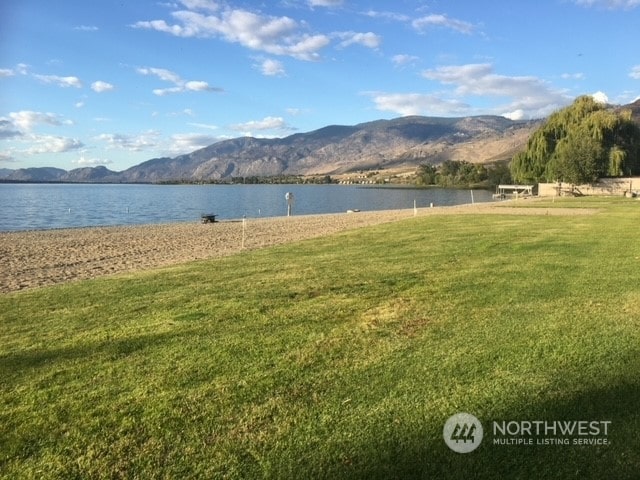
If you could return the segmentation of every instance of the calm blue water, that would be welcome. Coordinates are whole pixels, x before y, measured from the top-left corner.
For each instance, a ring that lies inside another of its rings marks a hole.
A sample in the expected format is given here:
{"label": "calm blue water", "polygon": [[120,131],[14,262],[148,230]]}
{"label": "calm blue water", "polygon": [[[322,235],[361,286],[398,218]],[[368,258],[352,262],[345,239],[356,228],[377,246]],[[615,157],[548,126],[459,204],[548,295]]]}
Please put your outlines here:
{"label": "calm blue water", "polygon": [[[199,221],[201,213],[215,213],[222,219],[282,216],[287,214],[286,192],[294,193],[293,215],[345,212],[350,209],[358,209],[363,211],[412,208],[415,200],[418,207],[443,206],[471,203],[471,192],[466,190],[396,188],[384,187],[380,188],[338,185],[117,185],[38,184],[0,184],[0,231],[78,227]],[[488,191],[474,190],[474,202],[492,201],[492,195]]]}

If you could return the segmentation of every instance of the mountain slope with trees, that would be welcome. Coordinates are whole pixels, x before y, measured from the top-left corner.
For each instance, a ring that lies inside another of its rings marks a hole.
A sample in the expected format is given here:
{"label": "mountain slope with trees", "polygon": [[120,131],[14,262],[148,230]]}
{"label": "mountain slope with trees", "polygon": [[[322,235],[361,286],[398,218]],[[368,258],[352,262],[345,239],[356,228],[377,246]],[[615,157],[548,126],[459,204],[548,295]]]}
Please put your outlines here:
{"label": "mountain slope with trees", "polygon": [[510,167],[513,180],[519,183],[530,183],[559,181],[576,184],[595,182],[598,178],[640,174],[640,128],[634,118],[632,109],[612,109],[595,101],[591,96],[583,96],[576,99],[573,104],[551,115],[546,122],[531,135],[525,150],[515,155]]}

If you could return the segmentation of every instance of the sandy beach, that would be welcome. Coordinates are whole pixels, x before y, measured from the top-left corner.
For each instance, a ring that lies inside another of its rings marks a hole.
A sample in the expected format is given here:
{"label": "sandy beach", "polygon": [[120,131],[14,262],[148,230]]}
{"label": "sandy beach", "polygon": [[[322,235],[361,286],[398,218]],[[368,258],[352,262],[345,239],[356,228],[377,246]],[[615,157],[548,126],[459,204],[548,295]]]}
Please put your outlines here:
{"label": "sandy beach", "polygon": [[[125,272],[132,272],[234,254],[243,250],[243,221],[219,221],[213,224],[189,223],[116,227],[104,227],[0,233],[0,293],[8,292]],[[409,219],[415,216],[477,213],[570,215],[594,213],[594,210],[535,208],[501,208],[501,204],[492,203],[460,206],[384,211],[246,219],[244,249],[248,250],[307,239],[367,226]]]}

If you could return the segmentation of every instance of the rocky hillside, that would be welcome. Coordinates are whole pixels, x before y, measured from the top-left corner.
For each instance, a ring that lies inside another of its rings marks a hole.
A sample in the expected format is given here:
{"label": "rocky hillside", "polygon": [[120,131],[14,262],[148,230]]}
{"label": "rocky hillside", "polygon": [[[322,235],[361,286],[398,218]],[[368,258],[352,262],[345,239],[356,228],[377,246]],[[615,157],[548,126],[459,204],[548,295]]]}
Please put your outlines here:
{"label": "rocky hillside", "polygon": [[633,120],[637,123],[640,124],[640,98],[633,103],[624,106],[619,108],[618,110],[629,110],[631,111]]}
{"label": "rocky hillside", "polygon": [[172,158],[158,158],[147,161],[121,172],[114,172],[104,167],[84,168],[54,173],[49,169],[27,169],[14,171],[4,178],[14,180],[86,182],[140,182],[216,180],[234,177],[292,175],[328,175],[345,173],[358,170],[396,168],[413,168],[422,163],[440,163],[446,160],[464,160],[475,163],[509,159],[517,151],[524,147],[528,137],[540,122],[515,122],[499,116],[482,116],[458,118],[444,118],[412,116],[388,120],[380,120],[352,126],[328,126],[311,132],[295,134],[284,138],[264,139],[245,137],[222,141],[191,153]]}
{"label": "rocky hillside", "polygon": [[51,182],[61,181],[62,177],[67,174],[67,171],[58,168],[48,167],[42,167],[40,168],[29,168],[13,170],[4,170],[5,174],[2,179],[14,181],[22,181],[26,182],[30,181]]}
{"label": "rocky hillside", "polygon": [[514,122],[501,117],[451,118],[405,117],[393,120],[383,120],[352,126],[330,126],[308,133],[296,134],[280,139],[259,139],[248,137],[219,142],[200,150],[174,158],[153,159],[120,173],[124,181],[158,181],[166,179],[194,180],[254,176],[336,174],[357,170],[380,169],[405,166],[414,167],[423,162],[438,163],[448,159],[481,162],[510,158],[514,152],[523,147],[534,126],[532,122]]}

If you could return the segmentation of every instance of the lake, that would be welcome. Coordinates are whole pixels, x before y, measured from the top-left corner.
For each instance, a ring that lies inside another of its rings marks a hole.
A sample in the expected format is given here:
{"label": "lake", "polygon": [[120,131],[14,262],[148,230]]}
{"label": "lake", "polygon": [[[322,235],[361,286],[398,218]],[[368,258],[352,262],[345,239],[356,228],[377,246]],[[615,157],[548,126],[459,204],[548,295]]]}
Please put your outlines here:
{"label": "lake", "polygon": [[[0,184],[0,231],[23,230],[199,221],[202,213],[216,213],[219,219],[228,219],[282,216],[287,214],[286,192],[291,192],[294,197],[292,215],[338,213],[353,210],[363,211],[413,208],[415,200],[417,207],[460,205],[472,202],[472,192],[468,190],[438,189],[424,189],[407,187],[338,185],[204,185],[72,184]],[[473,190],[474,202],[492,201],[491,191]]]}

